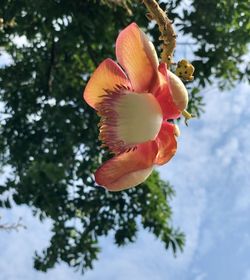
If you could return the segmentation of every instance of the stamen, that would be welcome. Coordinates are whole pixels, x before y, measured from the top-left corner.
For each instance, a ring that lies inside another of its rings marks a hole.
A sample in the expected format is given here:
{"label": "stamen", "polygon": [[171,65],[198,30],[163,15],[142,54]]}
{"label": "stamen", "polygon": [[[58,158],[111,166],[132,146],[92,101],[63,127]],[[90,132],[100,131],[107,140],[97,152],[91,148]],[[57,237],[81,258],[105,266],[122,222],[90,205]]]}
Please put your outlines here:
{"label": "stamen", "polygon": [[115,90],[106,90],[106,95],[102,96],[102,100],[98,105],[97,109],[101,119],[99,125],[100,134],[99,138],[110,150],[116,154],[118,154],[135,150],[137,145],[155,139],[160,129],[162,122],[162,112],[159,104],[153,95],[148,93],[139,93],[131,92],[130,89],[122,86],[116,86]]}
{"label": "stamen", "polygon": [[184,115],[185,121],[186,126],[188,126],[188,120],[192,119],[190,118],[195,118],[195,116],[194,115],[189,113],[189,112],[185,110],[183,111],[182,112],[183,117]]}

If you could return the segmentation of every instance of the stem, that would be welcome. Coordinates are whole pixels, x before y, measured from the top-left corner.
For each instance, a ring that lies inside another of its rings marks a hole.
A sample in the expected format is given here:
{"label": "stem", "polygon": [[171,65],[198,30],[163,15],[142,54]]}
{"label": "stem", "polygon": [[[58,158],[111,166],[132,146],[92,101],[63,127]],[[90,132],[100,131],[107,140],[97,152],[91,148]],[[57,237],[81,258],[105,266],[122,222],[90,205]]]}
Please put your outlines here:
{"label": "stem", "polygon": [[154,19],[157,23],[159,27],[159,29],[161,33],[160,40],[163,41],[161,58],[162,62],[166,62],[168,69],[172,63],[173,65],[173,53],[176,46],[176,38],[177,36],[173,28],[172,23],[169,19],[167,15],[160,7],[156,0],[143,0],[144,5],[145,5],[149,12],[150,13],[146,15],[150,20]]}
{"label": "stem", "polygon": [[182,111],[182,113],[183,117],[184,115],[185,121],[186,126],[188,126],[188,120],[195,117],[194,116],[194,115],[191,114],[187,111],[186,110]]}

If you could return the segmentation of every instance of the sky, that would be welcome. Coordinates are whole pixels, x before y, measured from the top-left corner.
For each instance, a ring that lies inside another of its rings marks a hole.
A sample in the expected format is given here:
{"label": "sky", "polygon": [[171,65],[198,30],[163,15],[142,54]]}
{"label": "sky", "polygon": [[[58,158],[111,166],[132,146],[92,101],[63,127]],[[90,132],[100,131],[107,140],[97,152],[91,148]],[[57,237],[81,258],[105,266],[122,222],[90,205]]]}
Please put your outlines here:
{"label": "sky", "polygon": [[[178,152],[171,162],[158,169],[162,178],[170,181],[176,191],[176,195],[171,202],[173,214],[173,225],[186,233],[186,244],[183,253],[179,253],[175,259],[171,252],[166,252],[162,243],[151,234],[144,230],[140,230],[136,242],[120,249],[116,247],[111,236],[101,239],[100,245],[102,250],[99,256],[99,260],[94,263],[94,270],[86,272],[84,276],[64,264],[60,264],[46,273],[39,272],[33,269],[33,259],[35,251],[40,252],[48,246],[51,234],[51,221],[47,220],[42,223],[32,215],[32,209],[24,206],[20,207],[15,207],[10,210],[0,209],[1,222],[15,223],[20,216],[27,229],[9,232],[0,231],[0,280],[66,280],[70,279],[79,280],[128,280],[177,280],[250,280],[250,157],[250,145],[249,141],[250,121],[250,86],[241,82],[234,90],[220,92],[212,86],[205,89],[206,112],[198,119],[191,120],[188,128],[182,123],[178,146]],[[9,61],[7,56],[0,58],[3,64]]]}
{"label": "sky", "polygon": [[178,152],[170,163],[158,169],[163,179],[169,180],[177,193],[171,203],[173,211],[173,225],[179,227],[185,232],[187,242],[183,253],[179,253],[175,259],[170,252],[166,252],[162,244],[151,234],[141,229],[136,242],[123,248],[116,248],[111,237],[106,238],[101,240],[102,251],[92,271],[88,271],[84,276],[63,264],[59,264],[46,274],[33,270],[33,258],[35,250],[40,252],[49,244],[51,224],[49,220],[42,223],[32,216],[32,211],[26,207],[15,207],[10,210],[1,210],[2,221],[15,222],[21,216],[27,229],[22,229],[18,232],[0,232],[0,280],[44,280],[65,280],[69,279],[104,280],[123,280],[127,279],[146,280],[170,279],[189,280],[222,279],[233,280],[237,279],[250,280],[250,187],[249,160],[250,148],[249,140],[250,122],[250,86],[246,84],[240,84],[234,90],[227,92],[206,89],[205,101],[206,105],[206,112],[198,119],[191,120],[188,128],[181,124],[181,136],[179,137]]}

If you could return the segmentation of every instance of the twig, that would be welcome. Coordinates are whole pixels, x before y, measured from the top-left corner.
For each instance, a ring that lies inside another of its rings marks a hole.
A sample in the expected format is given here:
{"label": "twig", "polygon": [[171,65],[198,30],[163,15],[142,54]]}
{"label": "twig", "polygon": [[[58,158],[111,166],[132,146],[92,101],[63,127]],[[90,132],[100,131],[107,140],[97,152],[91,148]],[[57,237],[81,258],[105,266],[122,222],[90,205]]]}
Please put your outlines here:
{"label": "twig", "polygon": [[106,0],[101,0],[101,3],[102,1],[105,5],[105,3],[109,5],[113,5],[111,4],[123,7],[125,9],[129,16],[132,16],[132,11],[129,6],[130,3],[131,5],[130,1],[131,2],[130,0],[108,0],[104,1]]}
{"label": "twig", "polygon": [[55,49],[55,43],[54,36],[52,36],[52,39],[50,52],[50,56],[48,68],[47,75],[47,95],[51,95],[50,94],[52,90],[53,75],[53,71],[55,62],[55,54],[56,56]]}
{"label": "twig", "polygon": [[8,231],[14,230],[18,231],[21,228],[26,229],[26,226],[21,223],[21,220],[23,219],[19,218],[17,222],[13,224],[0,224],[0,230],[4,230],[10,232]]}
{"label": "twig", "polygon": [[149,14],[147,14],[148,19],[156,21],[159,27],[159,29],[161,33],[160,40],[163,41],[161,58],[163,62],[167,63],[168,69],[172,63],[173,65],[173,53],[176,46],[176,38],[177,36],[174,30],[172,25],[172,21],[168,18],[167,14],[162,10],[156,0],[143,0],[144,5],[145,5],[149,12]]}
{"label": "twig", "polygon": [[86,46],[88,54],[94,65],[96,67],[98,66],[98,62],[96,58],[96,54],[94,52],[92,48],[89,44],[86,44]]}

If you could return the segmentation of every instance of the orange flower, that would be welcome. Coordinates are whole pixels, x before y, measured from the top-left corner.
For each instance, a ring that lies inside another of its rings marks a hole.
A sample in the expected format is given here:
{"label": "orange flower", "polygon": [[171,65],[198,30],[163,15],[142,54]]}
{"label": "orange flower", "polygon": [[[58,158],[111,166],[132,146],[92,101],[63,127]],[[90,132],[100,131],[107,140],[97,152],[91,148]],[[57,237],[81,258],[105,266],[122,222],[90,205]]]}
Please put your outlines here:
{"label": "orange flower", "polygon": [[188,95],[186,89],[180,79],[174,74],[168,70],[165,63],[159,64],[154,46],[136,24],[132,23],[119,34],[116,43],[116,57],[121,67],[111,59],[104,60],[94,72],[85,89],[84,94],[85,101],[98,112],[101,118],[100,125],[100,139],[116,156],[104,163],[95,173],[96,182],[111,191],[118,191],[135,186],[143,182],[152,172],[154,165],[162,165],[169,161],[176,154],[177,144],[176,138],[179,134],[179,128],[166,120],[178,118],[187,105],[188,101]]}

